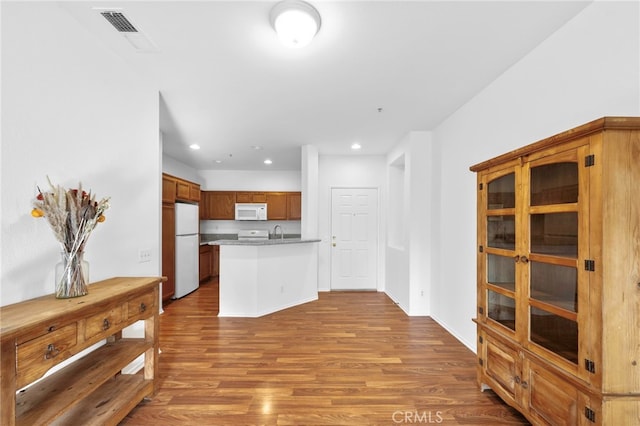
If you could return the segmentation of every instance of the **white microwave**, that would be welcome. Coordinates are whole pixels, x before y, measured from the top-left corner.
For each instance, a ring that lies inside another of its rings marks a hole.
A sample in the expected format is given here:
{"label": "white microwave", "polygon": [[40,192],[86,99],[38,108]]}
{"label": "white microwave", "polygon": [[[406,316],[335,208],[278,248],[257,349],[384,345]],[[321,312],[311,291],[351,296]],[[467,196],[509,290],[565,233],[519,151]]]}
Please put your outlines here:
{"label": "white microwave", "polygon": [[243,220],[266,221],[267,219],[267,203],[235,203],[235,220]]}

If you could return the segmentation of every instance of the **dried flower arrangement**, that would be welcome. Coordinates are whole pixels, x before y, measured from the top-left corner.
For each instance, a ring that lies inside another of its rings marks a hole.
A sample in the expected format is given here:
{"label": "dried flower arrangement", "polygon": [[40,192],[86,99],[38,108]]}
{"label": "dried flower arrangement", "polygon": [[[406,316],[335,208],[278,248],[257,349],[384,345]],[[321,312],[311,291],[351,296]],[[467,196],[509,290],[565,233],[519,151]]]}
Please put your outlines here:
{"label": "dried flower arrangement", "polygon": [[91,233],[97,224],[105,220],[104,211],[109,208],[109,197],[96,201],[94,194],[83,191],[80,182],[78,188],[66,189],[58,185],[53,185],[48,178],[51,191],[43,192],[38,188],[39,192],[33,203],[34,207],[31,213],[34,217],[46,217],[53,231],[54,235],[61,245],[65,266],[61,277],[56,277],[56,297],[73,297],[83,295],[87,293],[85,277],[83,275],[81,266],[84,247]]}

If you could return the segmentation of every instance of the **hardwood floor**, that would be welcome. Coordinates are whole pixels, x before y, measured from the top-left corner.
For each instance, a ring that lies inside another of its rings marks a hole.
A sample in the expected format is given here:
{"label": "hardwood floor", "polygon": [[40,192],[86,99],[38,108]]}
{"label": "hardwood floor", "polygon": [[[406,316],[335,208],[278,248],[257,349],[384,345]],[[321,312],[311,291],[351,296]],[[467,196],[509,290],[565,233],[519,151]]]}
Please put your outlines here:
{"label": "hardwood floor", "polygon": [[165,307],[160,324],[160,367],[158,392],[152,400],[141,403],[123,420],[122,425],[386,425],[403,424],[488,425],[527,425],[527,421],[490,391],[480,392],[475,383],[476,356],[430,318],[406,316],[384,293],[366,292],[342,292],[320,293],[319,300],[256,319],[217,317],[217,281],[202,285],[198,291]]}

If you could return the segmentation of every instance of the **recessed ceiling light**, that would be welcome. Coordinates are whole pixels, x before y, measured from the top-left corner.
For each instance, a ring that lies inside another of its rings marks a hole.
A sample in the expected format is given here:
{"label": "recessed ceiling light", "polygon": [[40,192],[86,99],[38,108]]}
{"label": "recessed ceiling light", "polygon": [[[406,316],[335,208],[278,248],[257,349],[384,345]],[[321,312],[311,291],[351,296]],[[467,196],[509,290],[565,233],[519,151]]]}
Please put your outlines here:
{"label": "recessed ceiling light", "polygon": [[265,159],[264,162],[264,164],[268,165],[272,164],[272,160],[268,159]]}
{"label": "recessed ceiling light", "polygon": [[193,150],[199,150],[200,148],[200,146],[199,145],[194,143],[194,144],[189,145],[189,147]]}
{"label": "recessed ceiling light", "polygon": [[354,143],[351,145],[351,149],[353,150],[357,150],[361,149],[361,145],[358,143]]}
{"label": "recessed ceiling light", "polygon": [[259,146],[255,145],[250,147],[253,149],[256,150],[261,150],[262,148],[262,146]]}
{"label": "recessed ceiling light", "polygon": [[217,159],[213,161],[217,164],[219,164],[223,162],[223,161],[224,160]]}

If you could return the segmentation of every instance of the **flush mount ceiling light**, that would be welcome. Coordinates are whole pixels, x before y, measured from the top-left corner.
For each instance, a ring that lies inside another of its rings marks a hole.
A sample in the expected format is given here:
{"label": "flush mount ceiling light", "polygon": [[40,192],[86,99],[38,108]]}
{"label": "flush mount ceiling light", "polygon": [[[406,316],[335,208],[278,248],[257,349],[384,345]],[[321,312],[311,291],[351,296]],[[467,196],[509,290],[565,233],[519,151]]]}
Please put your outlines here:
{"label": "flush mount ceiling light", "polygon": [[199,145],[194,143],[194,144],[189,145],[189,148],[193,150],[199,150],[200,148],[200,146]]}
{"label": "flush mount ceiling light", "polygon": [[309,44],[320,28],[321,20],[319,13],[311,4],[298,0],[286,0],[276,4],[272,9],[270,15],[271,25],[275,30],[280,40],[285,46],[295,48],[300,48]]}
{"label": "flush mount ceiling light", "polygon": [[270,159],[265,159],[264,162],[264,164],[268,165],[272,164],[272,160]]}
{"label": "flush mount ceiling light", "polygon": [[354,150],[359,150],[361,149],[361,145],[358,143],[354,143],[351,145],[351,149]]}

